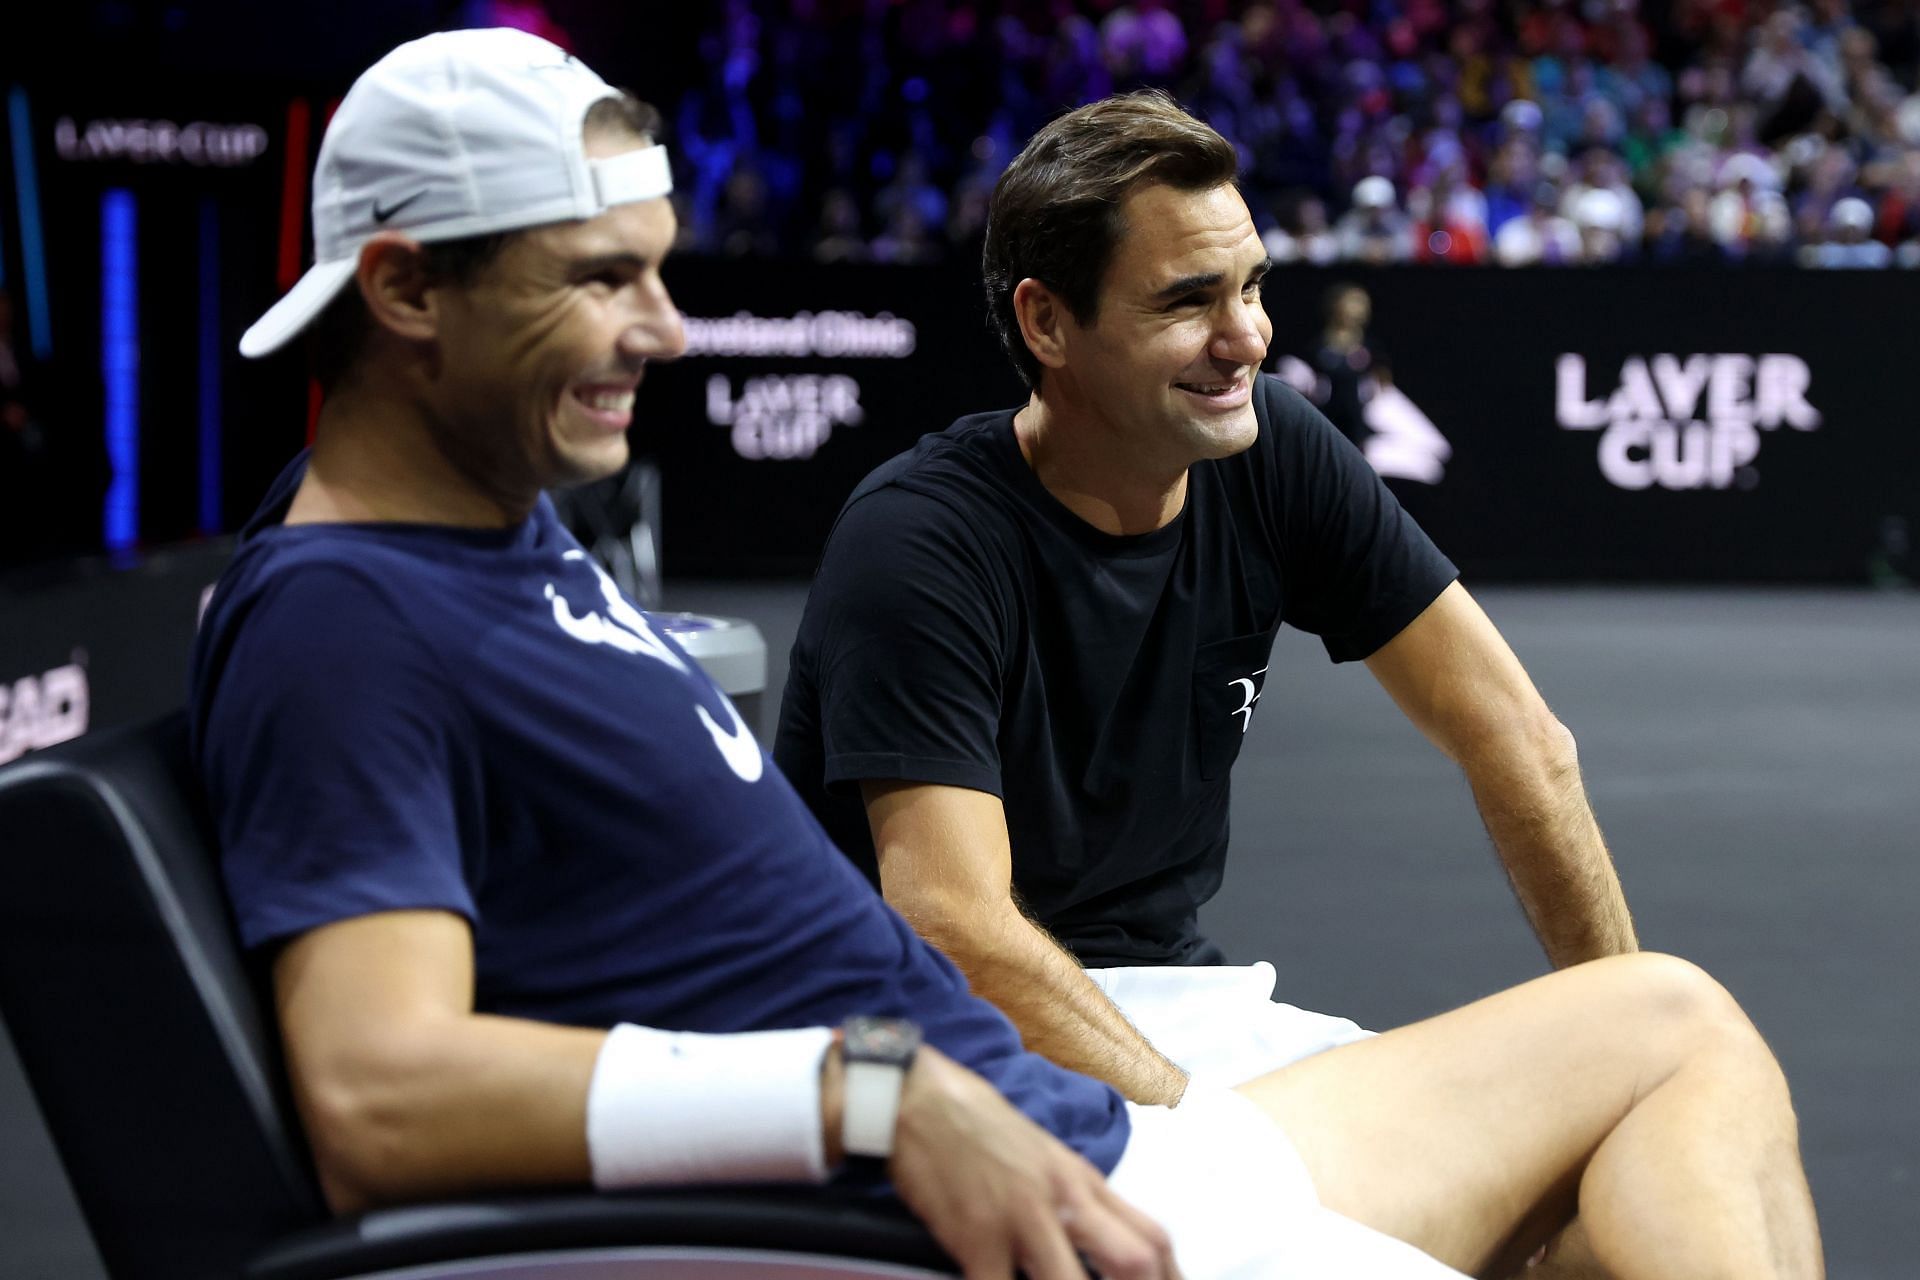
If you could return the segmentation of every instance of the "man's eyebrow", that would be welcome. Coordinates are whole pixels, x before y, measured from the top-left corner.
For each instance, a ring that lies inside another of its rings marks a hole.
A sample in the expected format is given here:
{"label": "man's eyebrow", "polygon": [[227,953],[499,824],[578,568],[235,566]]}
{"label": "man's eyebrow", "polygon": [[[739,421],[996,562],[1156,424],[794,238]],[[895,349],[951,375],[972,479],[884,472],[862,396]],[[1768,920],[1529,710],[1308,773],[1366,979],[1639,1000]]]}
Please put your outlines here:
{"label": "man's eyebrow", "polygon": [[1220,271],[1183,277],[1157,291],[1153,296],[1156,299],[1170,300],[1180,295],[1212,288],[1220,283],[1225,277]]}
{"label": "man's eyebrow", "polygon": [[[1220,284],[1226,278],[1223,272],[1212,272],[1183,277],[1159,290],[1152,297],[1157,300],[1171,300],[1189,293],[1207,290]],[[1246,277],[1250,280],[1259,279],[1269,272],[1275,264],[1269,256],[1252,265]]]}
{"label": "man's eyebrow", "polygon": [[621,251],[572,259],[568,265],[569,272],[585,275],[615,269],[643,270],[648,264],[647,259],[634,253]]}

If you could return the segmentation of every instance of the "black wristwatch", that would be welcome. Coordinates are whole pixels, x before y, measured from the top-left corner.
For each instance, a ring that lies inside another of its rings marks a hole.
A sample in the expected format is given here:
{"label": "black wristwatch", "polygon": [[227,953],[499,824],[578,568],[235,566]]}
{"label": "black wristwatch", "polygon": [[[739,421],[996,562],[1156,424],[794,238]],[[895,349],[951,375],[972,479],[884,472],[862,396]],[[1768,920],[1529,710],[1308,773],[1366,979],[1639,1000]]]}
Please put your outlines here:
{"label": "black wristwatch", "polygon": [[842,1052],[845,1067],[842,1136],[843,1148],[847,1156],[885,1159],[892,1154],[899,1105],[905,1076],[922,1041],[920,1028],[909,1020],[893,1018],[854,1016],[844,1022]]}

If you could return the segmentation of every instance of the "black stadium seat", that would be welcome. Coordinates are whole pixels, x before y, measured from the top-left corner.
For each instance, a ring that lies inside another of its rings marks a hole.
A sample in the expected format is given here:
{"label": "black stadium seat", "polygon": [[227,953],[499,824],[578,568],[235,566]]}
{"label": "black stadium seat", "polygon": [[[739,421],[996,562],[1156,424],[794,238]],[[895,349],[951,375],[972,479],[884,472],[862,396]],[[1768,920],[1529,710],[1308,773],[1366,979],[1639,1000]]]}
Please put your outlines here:
{"label": "black stadium seat", "polygon": [[950,1275],[951,1263],[904,1210],[824,1190],[730,1190],[611,1195],[576,1193],[479,1198],[385,1210],[333,1221],[324,1210],[281,1070],[269,1003],[239,950],[220,890],[207,821],[187,762],[184,718],[177,714],[149,726],[88,736],[0,769],[0,1009],[100,1254],[113,1280],[327,1280],[414,1267],[416,1276],[696,1278]]}

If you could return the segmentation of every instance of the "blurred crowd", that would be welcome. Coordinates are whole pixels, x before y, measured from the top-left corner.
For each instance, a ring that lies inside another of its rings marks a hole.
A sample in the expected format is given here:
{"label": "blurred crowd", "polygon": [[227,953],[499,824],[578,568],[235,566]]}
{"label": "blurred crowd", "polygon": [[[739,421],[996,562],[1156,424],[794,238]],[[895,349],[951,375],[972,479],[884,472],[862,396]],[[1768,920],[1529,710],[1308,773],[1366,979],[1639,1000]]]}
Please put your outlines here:
{"label": "blurred crowd", "polygon": [[1530,265],[1622,262],[1920,268],[1920,0],[1011,0],[995,5],[963,0],[725,0],[701,39],[699,82],[670,112],[687,198],[685,248],[729,255],[805,254],[822,261],[918,262],[976,253],[994,180],[1027,136],[1058,111],[1117,90],[1163,87],[1230,138],[1242,153],[1247,201],[1276,260]]}

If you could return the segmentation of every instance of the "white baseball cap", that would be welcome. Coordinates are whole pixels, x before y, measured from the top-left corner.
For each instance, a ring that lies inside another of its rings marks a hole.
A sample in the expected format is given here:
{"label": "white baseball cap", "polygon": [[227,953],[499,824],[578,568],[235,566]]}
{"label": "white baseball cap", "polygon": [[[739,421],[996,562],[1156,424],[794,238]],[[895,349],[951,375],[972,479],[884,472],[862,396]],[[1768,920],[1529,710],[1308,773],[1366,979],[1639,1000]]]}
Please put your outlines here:
{"label": "white baseball cap", "polygon": [[1360,180],[1353,189],[1352,200],[1355,205],[1362,208],[1388,208],[1393,206],[1395,199],[1395,191],[1392,183],[1383,176],[1373,175]]}
{"label": "white baseball cap", "polygon": [[1836,202],[1830,212],[1830,221],[1833,227],[1866,231],[1872,228],[1874,221],[1874,212],[1868,202],[1857,197],[1846,197]]}
{"label": "white baseball cap", "polygon": [[245,357],[262,357],[282,347],[314,321],[354,276],[361,246],[378,231],[401,230],[420,242],[443,241],[596,216],[611,206],[664,196],[673,190],[666,148],[652,144],[608,158],[587,158],[582,125],[593,104],[621,94],[574,57],[542,38],[510,28],[438,33],[397,47],[359,77],[341,103],[323,137],[314,177],[312,205],[316,262],[297,283],[242,336],[239,349]]}

